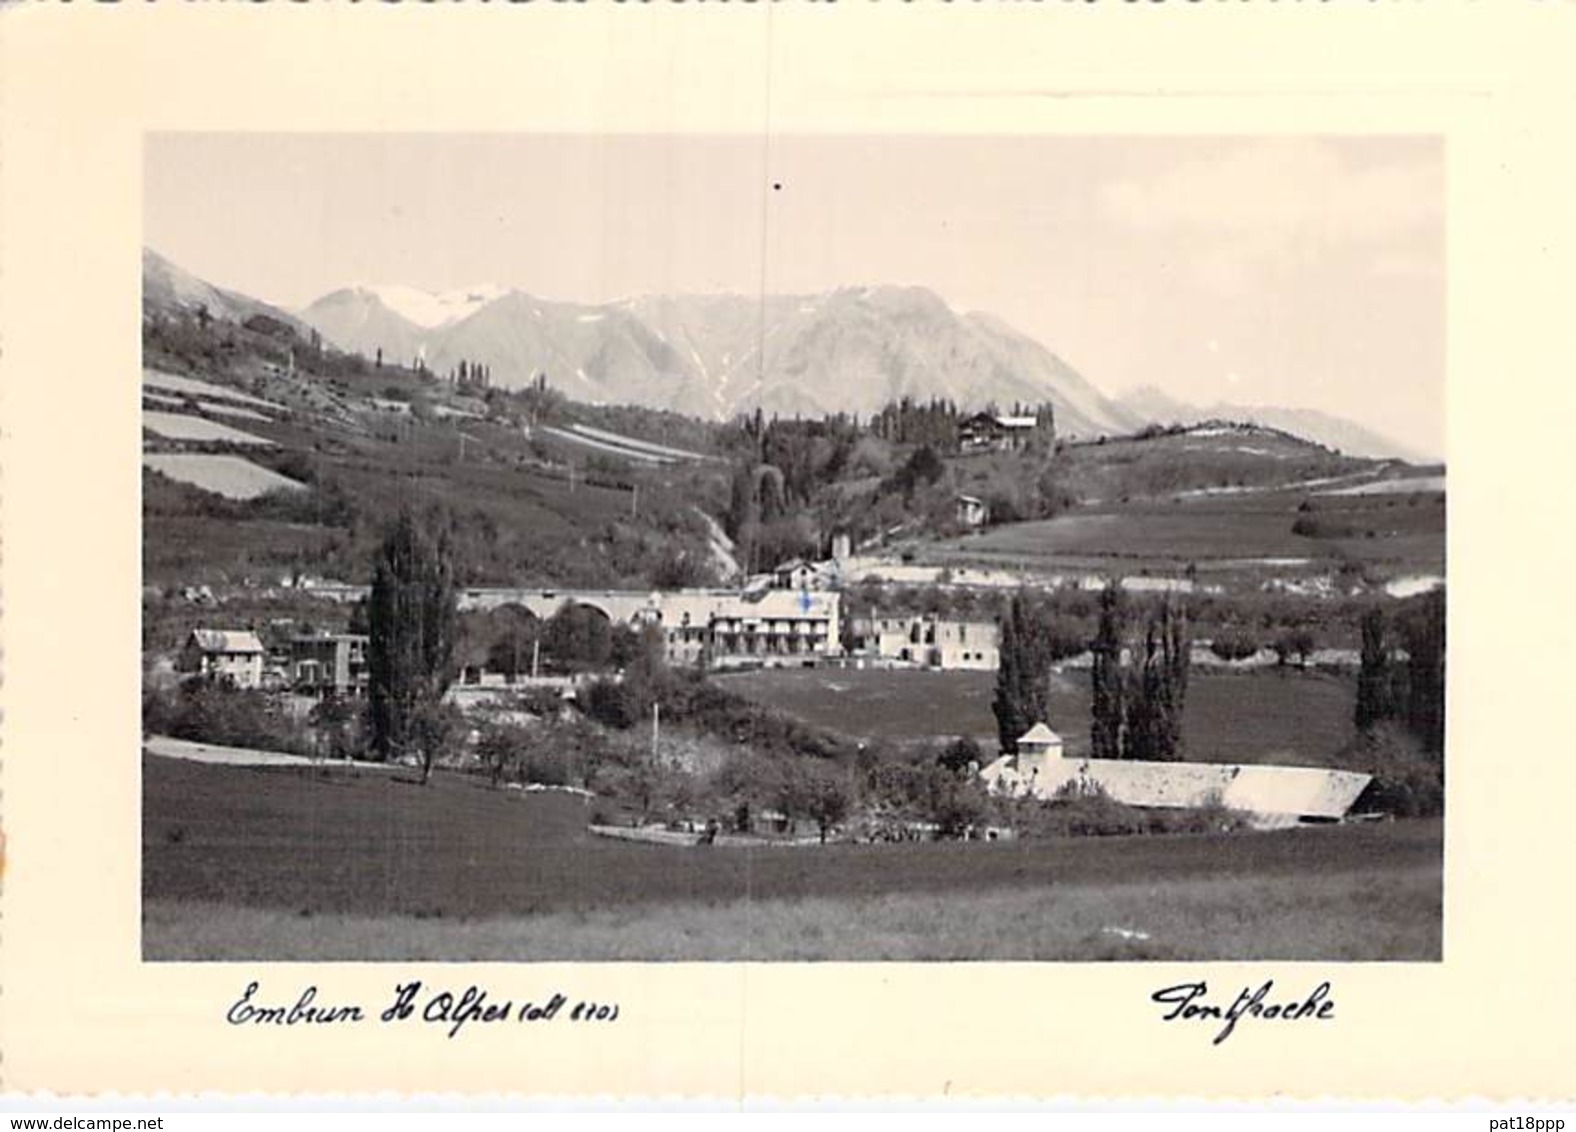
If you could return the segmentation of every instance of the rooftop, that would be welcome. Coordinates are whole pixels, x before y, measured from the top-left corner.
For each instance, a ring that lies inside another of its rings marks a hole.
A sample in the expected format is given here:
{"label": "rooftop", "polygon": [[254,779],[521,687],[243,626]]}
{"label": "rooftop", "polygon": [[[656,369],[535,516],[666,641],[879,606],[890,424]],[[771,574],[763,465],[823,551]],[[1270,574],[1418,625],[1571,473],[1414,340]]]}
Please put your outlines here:
{"label": "rooftop", "polygon": [[265,651],[261,642],[254,632],[246,630],[210,629],[198,628],[192,631],[191,639],[203,652],[244,654],[251,653],[261,653]]}

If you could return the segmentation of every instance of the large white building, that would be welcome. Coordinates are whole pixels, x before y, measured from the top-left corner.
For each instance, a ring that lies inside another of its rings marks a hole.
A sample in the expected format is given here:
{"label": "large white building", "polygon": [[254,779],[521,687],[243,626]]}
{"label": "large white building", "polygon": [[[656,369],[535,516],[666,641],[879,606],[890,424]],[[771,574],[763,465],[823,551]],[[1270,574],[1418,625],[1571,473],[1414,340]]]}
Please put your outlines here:
{"label": "large white building", "polygon": [[716,668],[751,666],[807,666],[841,651],[840,594],[830,591],[768,589],[752,592],[691,590],[653,594],[651,609],[638,619],[643,623],[658,625],[664,632],[668,662],[682,665],[704,664]]}
{"label": "large white building", "polygon": [[368,636],[364,634],[342,633],[330,634],[299,635],[290,641],[290,682],[297,690],[319,695],[356,696],[365,694],[368,684]]}
{"label": "large white building", "polygon": [[999,665],[999,626],[993,621],[966,621],[919,614],[889,615],[877,614],[869,617],[855,617],[850,624],[848,653],[853,657],[942,670],[995,670]]}
{"label": "large white building", "polygon": [[793,591],[763,586],[753,590],[691,589],[666,591],[558,590],[495,588],[472,588],[460,595],[461,610],[491,610],[514,604],[545,621],[567,605],[585,606],[601,613],[615,624],[658,627],[664,635],[668,662],[677,665],[705,665],[709,667],[778,666],[807,666],[841,652],[840,594],[835,591]]}

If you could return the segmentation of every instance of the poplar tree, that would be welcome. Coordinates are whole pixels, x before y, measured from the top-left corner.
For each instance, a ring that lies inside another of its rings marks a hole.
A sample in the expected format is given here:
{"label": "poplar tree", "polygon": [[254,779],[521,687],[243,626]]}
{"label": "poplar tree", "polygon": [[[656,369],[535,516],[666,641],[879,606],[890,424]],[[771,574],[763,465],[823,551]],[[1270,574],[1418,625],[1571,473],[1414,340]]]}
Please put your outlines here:
{"label": "poplar tree", "polygon": [[1386,637],[1385,617],[1382,609],[1375,607],[1366,612],[1361,621],[1361,658],[1354,717],[1358,732],[1370,733],[1375,725],[1394,714],[1389,652]]}
{"label": "poplar tree", "polygon": [[1190,642],[1185,613],[1168,597],[1146,619],[1141,647],[1135,649],[1135,665],[1125,673],[1120,667],[1121,638],[1119,604],[1112,586],[1103,597],[1101,625],[1095,644],[1092,707],[1092,745],[1096,757],[1175,762],[1183,757],[1183,725],[1190,661]]}
{"label": "poplar tree", "polygon": [[1092,646],[1091,755],[1098,759],[1116,759],[1123,756],[1124,680],[1121,663],[1124,612],[1119,585],[1113,579],[1101,593],[1099,626]]}
{"label": "poplar tree", "polygon": [[1044,630],[1026,594],[1020,592],[1014,595],[1000,624],[999,661],[993,711],[997,720],[1000,749],[1005,754],[1016,753],[1016,741],[1037,722],[1049,721],[1048,695],[1050,655]]}
{"label": "poplar tree", "polygon": [[457,595],[451,551],[446,533],[430,538],[408,512],[402,514],[384,538],[377,557],[368,608],[369,632],[368,656],[370,709],[373,747],[386,761],[414,755],[420,759],[423,784],[430,779],[431,766],[444,736],[442,699],[454,677],[454,658],[457,630]]}
{"label": "poplar tree", "polygon": [[1168,596],[1162,604],[1155,630],[1159,645],[1158,667],[1160,675],[1156,689],[1154,742],[1151,757],[1163,761],[1180,760],[1183,755],[1182,725],[1190,664],[1190,645],[1185,614]]}
{"label": "poplar tree", "polygon": [[1155,624],[1151,618],[1145,625],[1141,654],[1130,677],[1130,687],[1126,698],[1126,713],[1122,757],[1139,760],[1155,760],[1158,756],[1158,733],[1160,726],[1157,716],[1160,699],[1159,685],[1162,679],[1162,668],[1157,659],[1158,655]]}
{"label": "poplar tree", "polygon": [[1437,756],[1443,753],[1445,730],[1445,597],[1443,591],[1434,591],[1419,599],[1417,606],[1402,625],[1407,655],[1407,697],[1405,719],[1407,727],[1419,740],[1425,752]]}

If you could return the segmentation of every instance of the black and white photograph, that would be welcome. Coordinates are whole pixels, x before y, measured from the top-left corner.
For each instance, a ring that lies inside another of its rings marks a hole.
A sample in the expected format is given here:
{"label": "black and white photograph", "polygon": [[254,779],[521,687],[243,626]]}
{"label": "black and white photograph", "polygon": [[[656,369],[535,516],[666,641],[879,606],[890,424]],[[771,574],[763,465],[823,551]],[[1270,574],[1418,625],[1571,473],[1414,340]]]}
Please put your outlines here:
{"label": "black and white photograph", "polygon": [[146,961],[1441,961],[1446,792],[1446,166],[1443,139],[1426,135],[348,133],[150,132],[144,137],[141,286],[141,950]]}

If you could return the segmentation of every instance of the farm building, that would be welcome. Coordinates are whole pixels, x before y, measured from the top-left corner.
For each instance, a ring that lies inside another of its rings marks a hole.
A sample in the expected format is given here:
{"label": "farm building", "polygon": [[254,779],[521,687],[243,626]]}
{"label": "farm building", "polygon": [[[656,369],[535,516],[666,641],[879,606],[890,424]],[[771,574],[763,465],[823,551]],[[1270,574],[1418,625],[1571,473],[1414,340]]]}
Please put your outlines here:
{"label": "farm building", "polygon": [[980,498],[965,494],[959,494],[956,500],[958,521],[970,527],[982,526],[988,521],[989,513],[987,504]]}
{"label": "farm building", "polygon": [[300,691],[315,695],[358,696],[365,693],[368,681],[367,652],[369,637],[363,634],[342,633],[297,636],[290,641],[290,682]]}
{"label": "farm building", "polygon": [[1040,426],[1036,416],[1011,416],[979,412],[959,423],[959,445],[962,452],[1001,451],[1015,451],[1028,447]]}
{"label": "farm building", "polygon": [[849,650],[850,656],[942,670],[995,670],[999,663],[999,628],[994,621],[957,621],[926,615],[877,616],[856,618],[850,623]]}
{"label": "farm building", "polygon": [[197,628],[193,630],[183,649],[179,667],[182,671],[228,682],[239,688],[255,688],[261,686],[265,651],[260,639],[252,631]]}
{"label": "farm building", "polygon": [[1017,754],[1001,756],[980,771],[988,789],[993,793],[1050,798],[1063,788],[1102,790],[1116,802],[1142,808],[1189,808],[1217,803],[1245,814],[1256,828],[1279,828],[1306,822],[1331,822],[1343,819],[1371,779],[1368,774],[1308,767],[1065,758],[1062,739],[1043,723],[1038,723],[1017,742]]}

